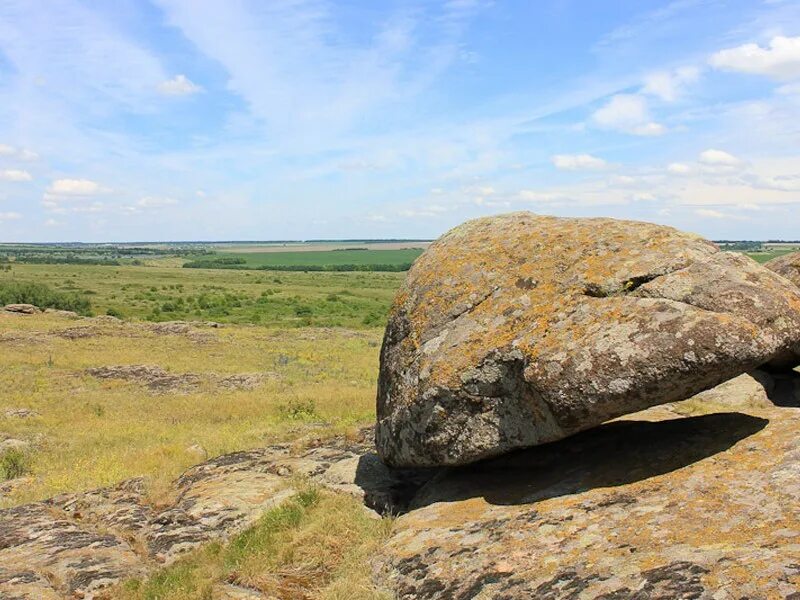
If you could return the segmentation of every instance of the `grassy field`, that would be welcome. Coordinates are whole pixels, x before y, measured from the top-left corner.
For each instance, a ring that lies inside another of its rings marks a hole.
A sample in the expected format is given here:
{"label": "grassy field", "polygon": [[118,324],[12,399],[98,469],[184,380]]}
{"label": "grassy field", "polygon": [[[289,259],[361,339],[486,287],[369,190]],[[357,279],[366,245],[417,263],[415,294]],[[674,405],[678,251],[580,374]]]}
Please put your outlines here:
{"label": "grassy field", "polygon": [[265,268],[278,265],[297,266],[312,266],[321,267],[331,265],[403,265],[413,262],[422,252],[422,248],[407,248],[382,250],[376,249],[349,249],[318,251],[295,251],[277,252],[273,251],[261,252],[249,251],[245,252],[225,251],[220,254],[226,257],[244,259],[246,268]]}
{"label": "grassy field", "polygon": [[5,282],[36,282],[45,284],[53,290],[79,294],[89,299],[94,313],[154,321],[185,320],[208,320],[230,323],[258,324],[274,327],[343,327],[358,328],[382,326],[392,298],[404,275],[400,273],[255,272],[236,270],[204,269],[183,269],[178,266],[110,266],[14,264],[10,271],[0,271],[0,287]]}
{"label": "grassy field", "polygon": [[797,251],[797,249],[787,249],[783,250],[767,250],[755,252],[746,252],[745,254],[757,262],[762,264],[780,256]]}
{"label": "grassy field", "polygon": [[[373,420],[377,363],[381,330],[289,329],[237,326],[171,331],[158,330],[148,323],[127,323],[101,319],[72,319],[55,315],[18,316],[0,312],[0,433],[3,439],[21,440],[28,445],[24,457],[13,461],[27,476],[0,500],[2,506],[43,498],[62,492],[94,488],[139,475],[149,476],[155,494],[184,469],[210,456],[300,437],[312,431],[327,436],[369,423]],[[88,374],[87,369],[121,365],[156,365],[175,378],[175,384],[155,389],[144,379],[104,379]],[[245,378],[247,385],[240,389],[227,383],[234,374]],[[8,412],[21,409],[33,411],[33,416],[20,417]]]}

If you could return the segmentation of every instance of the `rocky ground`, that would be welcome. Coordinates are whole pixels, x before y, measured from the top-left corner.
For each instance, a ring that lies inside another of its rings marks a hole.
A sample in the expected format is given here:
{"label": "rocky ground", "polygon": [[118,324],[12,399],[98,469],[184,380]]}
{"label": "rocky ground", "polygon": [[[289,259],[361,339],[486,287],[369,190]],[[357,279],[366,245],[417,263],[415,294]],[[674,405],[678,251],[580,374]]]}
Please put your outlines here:
{"label": "rocky ground", "polygon": [[[371,431],[365,430],[356,438],[279,445],[221,456],[191,468],[175,482],[172,499],[159,507],[148,503],[139,479],[93,492],[66,495],[0,512],[0,599],[103,598],[109,586],[126,578],[145,574],[210,541],[224,539],[252,523],[264,510],[288,499],[298,475],[324,487],[364,499],[365,509],[400,514],[392,537],[372,565],[376,582],[397,598],[566,598],[597,599],[706,598],[716,600],[748,598],[800,598],[800,414],[800,374],[773,376],[757,372],[756,377],[743,376],[685,402],[653,408],[554,443],[459,468],[411,471],[389,471],[372,452]],[[218,598],[264,598],[256,592],[222,584],[214,590]],[[697,415],[700,405],[712,413]]]}

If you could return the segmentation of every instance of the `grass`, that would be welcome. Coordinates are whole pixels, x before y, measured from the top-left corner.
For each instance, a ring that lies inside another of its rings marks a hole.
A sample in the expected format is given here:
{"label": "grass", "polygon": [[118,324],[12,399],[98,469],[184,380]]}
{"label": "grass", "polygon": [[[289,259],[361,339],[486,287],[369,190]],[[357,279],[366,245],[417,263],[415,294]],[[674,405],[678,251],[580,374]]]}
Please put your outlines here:
{"label": "grass", "polygon": [[55,291],[46,285],[38,282],[7,280],[0,280],[0,305],[13,304],[32,304],[42,309],[50,308],[73,311],[85,315],[90,313],[90,302],[83,296],[75,293]]}
{"label": "grass", "polygon": [[[200,459],[190,447],[199,443],[211,456],[300,437],[313,430],[323,436],[342,433],[374,421],[375,387],[381,329],[360,330],[237,326],[201,330],[205,337],[155,334],[144,324],[121,325],[77,321],[53,315],[20,316],[0,314],[0,415],[10,408],[31,408],[40,415],[24,419],[0,416],[0,430],[9,437],[36,441],[29,458],[30,480],[0,501],[0,506],[9,506],[66,492],[109,485],[133,476],[147,475],[154,489],[162,489],[180,472]],[[200,387],[184,393],[172,392],[157,395],[138,382],[97,379],[84,373],[91,366],[157,364],[171,373],[195,373],[203,377]],[[214,374],[258,373],[263,382],[253,390],[228,390],[215,386],[207,375]],[[91,337],[64,339],[63,331],[91,325]]]}
{"label": "grass", "polygon": [[300,266],[314,266],[321,267],[331,265],[369,265],[380,264],[395,265],[413,262],[422,252],[422,248],[408,248],[404,249],[375,250],[371,249],[350,249],[319,251],[254,252],[230,252],[226,251],[221,255],[227,258],[237,258],[245,261],[245,266],[252,268],[259,268],[277,265]]}
{"label": "grass", "polygon": [[273,327],[333,327],[370,328],[382,326],[393,296],[403,277],[403,273],[254,272],[237,270],[185,269],[174,266],[122,266],[14,264],[11,271],[0,271],[0,285],[44,284],[55,293],[74,295],[90,300],[93,313],[156,321],[181,320],[210,320],[228,323],[258,324]]}
{"label": "grass", "polygon": [[745,254],[757,262],[761,264],[768,262],[768,261],[781,256],[795,252],[795,249],[788,250],[770,250],[755,252],[746,252]]}
{"label": "grass", "polygon": [[24,451],[20,449],[9,449],[0,454],[0,480],[9,480],[21,477],[30,471],[30,460],[28,454]]}
{"label": "grass", "polygon": [[270,597],[297,600],[313,598],[323,600],[381,600],[389,598],[373,587],[368,570],[363,568],[378,545],[388,537],[391,529],[391,520],[371,517],[354,498],[308,488],[299,490],[288,502],[265,513],[255,525],[224,544],[212,544],[157,572],[146,580],[129,580],[107,597],[122,600],[201,600],[212,597],[215,585],[226,582],[261,592]]}

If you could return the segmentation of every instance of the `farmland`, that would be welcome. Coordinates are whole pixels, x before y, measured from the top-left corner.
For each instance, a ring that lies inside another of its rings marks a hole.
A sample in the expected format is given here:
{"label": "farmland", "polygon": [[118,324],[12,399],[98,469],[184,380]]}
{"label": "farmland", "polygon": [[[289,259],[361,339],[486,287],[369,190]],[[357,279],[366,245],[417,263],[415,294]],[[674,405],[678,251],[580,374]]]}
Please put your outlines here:
{"label": "farmland", "polygon": [[323,251],[296,251],[280,252],[274,251],[258,252],[254,251],[242,252],[235,252],[227,251],[223,253],[225,258],[237,258],[243,260],[243,268],[273,268],[277,266],[310,267],[319,267],[349,265],[356,265],[360,266],[373,265],[406,266],[413,262],[422,252],[422,248],[388,249],[346,248]]}

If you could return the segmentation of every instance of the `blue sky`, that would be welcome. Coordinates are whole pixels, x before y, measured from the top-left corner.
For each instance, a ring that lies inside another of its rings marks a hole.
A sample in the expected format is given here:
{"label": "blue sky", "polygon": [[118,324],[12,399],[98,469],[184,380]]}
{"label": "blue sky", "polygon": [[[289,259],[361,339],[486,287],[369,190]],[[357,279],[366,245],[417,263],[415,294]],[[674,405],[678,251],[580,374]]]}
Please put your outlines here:
{"label": "blue sky", "polygon": [[0,241],[82,241],[434,237],[466,218],[515,210],[567,216],[612,216],[665,223],[715,238],[800,238],[800,3],[791,0],[733,1],[443,0],[439,1],[303,0],[116,0],[112,2],[0,0]]}

